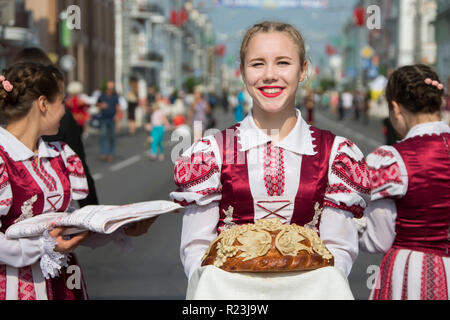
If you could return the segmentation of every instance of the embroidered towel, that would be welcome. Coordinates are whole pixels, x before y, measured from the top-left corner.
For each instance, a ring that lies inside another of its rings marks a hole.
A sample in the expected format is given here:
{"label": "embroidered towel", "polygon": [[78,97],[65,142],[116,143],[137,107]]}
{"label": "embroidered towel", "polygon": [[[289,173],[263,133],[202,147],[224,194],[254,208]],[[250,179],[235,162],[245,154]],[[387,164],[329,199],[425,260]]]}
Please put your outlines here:
{"label": "embroidered towel", "polygon": [[6,230],[6,236],[10,239],[14,239],[41,235],[46,230],[55,227],[71,227],[65,235],[77,233],[88,230],[98,233],[108,234],[112,233],[124,225],[154,217],[166,213],[172,212],[184,208],[176,203],[164,200],[155,200],[119,206],[105,205],[90,205],[74,211],[70,213],[66,212],[55,212],[42,214],[23,220],[12,225]]}

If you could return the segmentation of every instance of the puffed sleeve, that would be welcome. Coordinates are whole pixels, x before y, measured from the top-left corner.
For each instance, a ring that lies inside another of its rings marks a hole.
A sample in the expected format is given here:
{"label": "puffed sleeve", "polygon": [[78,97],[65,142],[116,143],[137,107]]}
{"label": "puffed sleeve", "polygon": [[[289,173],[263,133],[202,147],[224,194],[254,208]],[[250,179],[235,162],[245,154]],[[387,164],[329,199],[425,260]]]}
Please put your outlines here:
{"label": "puffed sleeve", "polygon": [[216,140],[212,137],[207,137],[193,144],[182,156],[177,159],[174,169],[174,181],[178,188],[170,194],[171,198],[176,202],[184,206],[192,205],[203,206],[207,205],[213,202],[217,202],[221,200],[221,192],[222,188],[220,180],[220,167],[218,159],[218,149]]}
{"label": "puffed sleeve", "polygon": [[363,154],[357,146],[351,141],[345,138],[337,136],[334,142],[330,156],[328,179],[328,184],[325,195],[324,207],[331,207],[343,210],[352,213],[355,218],[361,218],[367,205],[370,194],[370,183],[367,165]]}
{"label": "puffed sleeve", "polygon": [[393,199],[402,197],[406,194],[408,183],[408,177],[405,165],[402,158],[396,149],[391,146],[381,146],[367,156],[367,160],[371,185],[371,200],[373,201],[381,199]]}
{"label": "puffed sleeve", "polygon": [[216,140],[212,137],[207,137],[193,144],[176,162],[174,172],[174,179],[178,189],[170,194],[171,198],[176,202],[186,207],[183,218],[182,233],[180,247],[180,257],[188,280],[192,274],[201,264],[201,259],[208,248],[210,243],[217,235],[217,225],[219,218],[219,202],[221,198],[220,167],[221,162],[217,160],[220,156]]}
{"label": "puffed sleeve", "polygon": [[408,177],[406,167],[401,156],[395,148],[391,146],[381,146],[367,156],[367,160],[371,185],[371,201],[365,212],[364,220],[357,224],[359,233],[359,243],[362,250],[373,253],[385,253],[390,249],[395,238],[395,222],[397,215],[396,205],[394,199],[400,198],[406,194],[408,183]]}
{"label": "puffed sleeve", "polygon": [[[5,216],[9,211],[11,207],[12,203],[12,193],[11,186],[10,186],[8,173],[4,162],[2,158],[0,156],[0,216]],[[0,228],[1,226],[1,220],[0,222]]]}
{"label": "puffed sleeve", "polygon": [[67,168],[69,175],[69,179],[71,186],[72,200],[80,200],[86,198],[89,192],[87,180],[81,159],[79,157],[67,144],[63,143],[54,143],[56,144],[60,144],[61,155]]}

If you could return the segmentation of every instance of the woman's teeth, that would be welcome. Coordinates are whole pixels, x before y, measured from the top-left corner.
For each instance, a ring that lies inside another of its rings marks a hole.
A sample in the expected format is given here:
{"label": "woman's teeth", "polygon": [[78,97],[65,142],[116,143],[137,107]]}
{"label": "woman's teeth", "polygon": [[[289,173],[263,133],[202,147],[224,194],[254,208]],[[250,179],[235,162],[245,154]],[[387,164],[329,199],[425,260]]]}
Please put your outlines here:
{"label": "woman's teeth", "polygon": [[277,93],[281,91],[281,88],[265,88],[261,90],[263,91],[263,92],[271,94]]}

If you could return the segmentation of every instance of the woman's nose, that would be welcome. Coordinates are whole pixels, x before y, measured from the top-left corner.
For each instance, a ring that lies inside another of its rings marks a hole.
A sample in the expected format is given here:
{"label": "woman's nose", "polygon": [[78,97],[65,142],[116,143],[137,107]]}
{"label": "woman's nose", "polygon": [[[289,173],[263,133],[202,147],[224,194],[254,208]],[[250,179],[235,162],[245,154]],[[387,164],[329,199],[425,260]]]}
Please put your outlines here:
{"label": "woman's nose", "polygon": [[271,64],[267,64],[265,69],[264,76],[264,81],[269,82],[275,81],[277,80],[277,76],[275,68],[275,66]]}

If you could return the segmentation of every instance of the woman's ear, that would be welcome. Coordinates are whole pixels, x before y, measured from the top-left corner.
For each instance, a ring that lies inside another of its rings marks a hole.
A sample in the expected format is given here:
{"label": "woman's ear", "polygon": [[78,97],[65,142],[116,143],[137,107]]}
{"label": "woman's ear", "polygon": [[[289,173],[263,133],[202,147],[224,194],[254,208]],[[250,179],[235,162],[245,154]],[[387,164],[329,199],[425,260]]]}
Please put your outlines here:
{"label": "woman's ear", "polygon": [[392,110],[395,117],[398,118],[399,116],[403,116],[402,108],[396,101],[392,101]]}
{"label": "woman's ear", "polygon": [[44,113],[47,111],[47,100],[45,96],[40,96],[37,100],[37,105],[39,110]]}
{"label": "woman's ear", "polygon": [[305,60],[303,64],[302,69],[300,75],[299,82],[302,82],[306,77],[306,76],[308,69],[308,64],[306,60]]}

